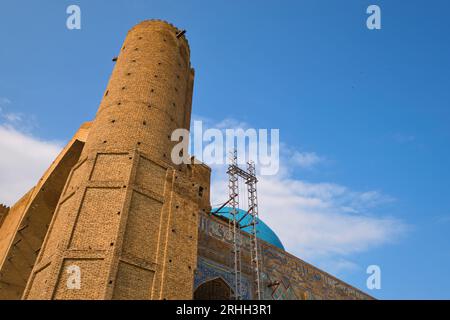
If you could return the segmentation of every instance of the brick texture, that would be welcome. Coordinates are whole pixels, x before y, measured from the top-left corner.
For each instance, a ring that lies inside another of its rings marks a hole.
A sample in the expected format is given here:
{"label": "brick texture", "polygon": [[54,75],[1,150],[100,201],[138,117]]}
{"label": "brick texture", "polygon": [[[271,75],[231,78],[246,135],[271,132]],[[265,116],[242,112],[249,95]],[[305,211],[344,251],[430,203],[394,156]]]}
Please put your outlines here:
{"label": "brick texture", "polygon": [[[174,165],[169,158],[175,142],[170,139],[173,130],[179,128],[189,129],[194,72],[190,64],[188,43],[184,36],[176,37],[180,30],[162,20],[143,21],[131,29],[126,37],[78,163],[73,168],[57,206],[45,240],[24,293],[24,299],[192,299],[194,270],[197,263],[197,240],[199,212],[209,210],[209,192],[198,192],[209,187],[210,168],[200,165]],[[81,289],[72,289],[68,285],[68,271],[73,265],[80,269]]]}
{"label": "brick texture", "polygon": [[56,206],[70,171],[79,158],[90,124],[85,122],[80,128],[75,135],[50,166],[35,186],[16,203],[9,211],[0,227],[0,299],[20,299],[23,293],[26,284],[45,236]]}
{"label": "brick texture", "polygon": [[[231,286],[232,278],[231,245],[226,222],[210,215],[210,168],[204,164],[186,165],[174,165],[169,158],[175,142],[171,141],[172,131],[179,128],[189,129],[191,115],[194,72],[190,63],[190,50],[186,39],[177,28],[164,21],[151,20],[140,23],[130,30],[123,44],[94,121],[83,124],[72,139],[32,189],[10,208],[0,205],[0,299],[144,299],[192,299],[194,291],[204,285],[213,284],[213,290],[200,290],[206,292],[216,291],[217,287]],[[280,249],[261,241],[263,286],[265,299],[373,299],[364,293]],[[251,281],[249,237],[243,236],[242,269],[247,299],[255,296]],[[73,287],[74,269],[79,271],[80,287]]]}

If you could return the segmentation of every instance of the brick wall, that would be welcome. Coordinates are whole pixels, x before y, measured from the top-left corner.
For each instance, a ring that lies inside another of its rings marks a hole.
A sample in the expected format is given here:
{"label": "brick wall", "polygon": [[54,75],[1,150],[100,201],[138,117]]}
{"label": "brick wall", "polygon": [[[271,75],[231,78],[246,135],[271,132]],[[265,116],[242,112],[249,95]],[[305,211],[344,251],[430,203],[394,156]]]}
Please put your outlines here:
{"label": "brick wall", "polygon": [[[198,213],[209,209],[209,192],[198,192],[209,188],[209,168],[199,165],[174,165],[169,158],[175,142],[171,141],[172,130],[179,128],[189,128],[194,72],[190,64],[189,47],[184,35],[177,36],[180,30],[165,22],[153,20],[142,22],[130,30],[122,47],[79,161],[73,168],[57,207],[46,237],[24,294],[25,299],[192,299],[194,270],[197,262]],[[81,275],[81,288],[74,290],[67,286],[72,266],[79,268]]]}

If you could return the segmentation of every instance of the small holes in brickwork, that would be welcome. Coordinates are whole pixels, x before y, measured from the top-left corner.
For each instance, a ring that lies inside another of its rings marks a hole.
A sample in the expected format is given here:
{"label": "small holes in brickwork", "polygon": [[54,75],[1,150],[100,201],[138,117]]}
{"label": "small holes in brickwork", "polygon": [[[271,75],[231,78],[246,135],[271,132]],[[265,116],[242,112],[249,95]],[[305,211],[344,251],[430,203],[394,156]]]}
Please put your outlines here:
{"label": "small holes in brickwork", "polygon": [[203,192],[204,188],[201,186],[200,185],[198,192],[199,197],[202,197],[203,196]]}
{"label": "small holes in brickwork", "polygon": [[122,86],[122,90],[125,90],[126,89],[125,85],[123,88]]}
{"label": "small holes in brickwork", "polygon": [[108,89],[105,93],[105,97],[108,95],[109,91]]}
{"label": "small holes in brickwork", "polygon": [[114,243],[112,242],[111,241],[110,246],[114,246]]}
{"label": "small holes in brickwork", "polygon": [[151,89],[152,94],[154,91],[154,89]]}
{"label": "small holes in brickwork", "polygon": [[169,263],[172,263],[172,259],[169,259]]}
{"label": "small holes in brickwork", "polygon": [[108,142],[106,141],[105,139],[103,142],[104,144]]}
{"label": "small holes in brickwork", "polygon": [[116,120],[112,119],[114,120],[111,120],[111,123],[115,123]]}
{"label": "small holes in brickwork", "polygon": [[123,185],[123,188],[126,188],[126,185]]}
{"label": "small holes in brickwork", "polygon": [[172,104],[173,107],[176,107],[176,103],[174,101]]}
{"label": "small holes in brickwork", "polygon": [[177,79],[180,79],[180,76],[178,74],[176,75]]}
{"label": "small holes in brickwork", "polygon": [[135,63],[136,61],[134,58],[131,62]]}
{"label": "small holes in brickwork", "polygon": [[112,284],[114,282],[111,280],[110,279],[109,284]]}
{"label": "small holes in brickwork", "polygon": [[121,102],[118,102],[119,107],[121,104]]}
{"label": "small holes in brickwork", "polygon": [[143,125],[145,126],[147,124],[146,121],[143,121]]}
{"label": "small holes in brickwork", "polygon": [[178,90],[175,86],[174,90],[177,92],[178,92]]}
{"label": "small holes in brickwork", "polygon": [[177,205],[176,208],[177,209],[180,207]]}
{"label": "small holes in brickwork", "polygon": [[143,38],[141,37],[137,38],[140,40]]}
{"label": "small holes in brickwork", "polygon": [[133,49],[136,51],[138,51],[138,48]]}
{"label": "small holes in brickwork", "polygon": [[132,74],[129,72],[126,74],[129,76]]}
{"label": "small holes in brickwork", "polygon": [[161,65],[161,62],[158,62],[158,65]]}
{"label": "small holes in brickwork", "polygon": [[122,213],[119,211],[118,210],[117,215],[120,215]]}
{"label": "small holes in brickwork", "polygon": [[190,266],[188,266],[188,269],[191,270],[193,268]]}
{"label": "small holes in brickwork", "polygon": [[154,78],[158,78],[158,75],[154,75]]}
{"label": "small holes in brickwork", "polygon": [[164,159],[166,156],[165,152],[163,155]]}
{"label": "small holes in brickwork", "polygon": [[172,232],[175,233],[176,232],[175,229],[172,229]]}

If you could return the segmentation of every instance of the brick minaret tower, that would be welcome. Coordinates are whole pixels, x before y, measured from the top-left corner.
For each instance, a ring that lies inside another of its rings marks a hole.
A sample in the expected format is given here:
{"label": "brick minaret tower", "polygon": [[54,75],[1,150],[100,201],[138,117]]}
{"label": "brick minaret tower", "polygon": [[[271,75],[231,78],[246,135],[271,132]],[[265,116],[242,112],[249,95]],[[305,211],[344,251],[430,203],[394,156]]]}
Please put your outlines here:
{"label": "brick minaret tower", "polygon": [[[172,148],[171,133],[176,128],[189,128],[194,74],[190,64],[190,49],[182,31],[165,22],[153,20],[142,22],[131,29],[126,38],[79,160],[70,173],[23,295],[24,299],[192,299],[193,278],[197,257],[198,212],[209,210],[209,168],[202,165],[173,165],[170,157]],[[75,284],[80,275],[80,288]]]}

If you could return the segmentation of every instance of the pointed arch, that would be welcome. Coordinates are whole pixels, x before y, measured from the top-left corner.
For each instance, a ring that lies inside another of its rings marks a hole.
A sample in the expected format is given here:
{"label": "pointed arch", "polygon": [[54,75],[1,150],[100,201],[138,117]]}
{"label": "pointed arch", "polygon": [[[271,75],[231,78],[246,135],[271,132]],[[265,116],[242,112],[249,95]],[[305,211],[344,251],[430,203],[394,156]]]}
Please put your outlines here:
{"label": "pointed arch", "polygon": [[233,292],[231,288],[228,284],[224,279],[220,277],[216,277],[216,278],[206,281],[199,285],[194,292],[194,300],[230,300]]}

